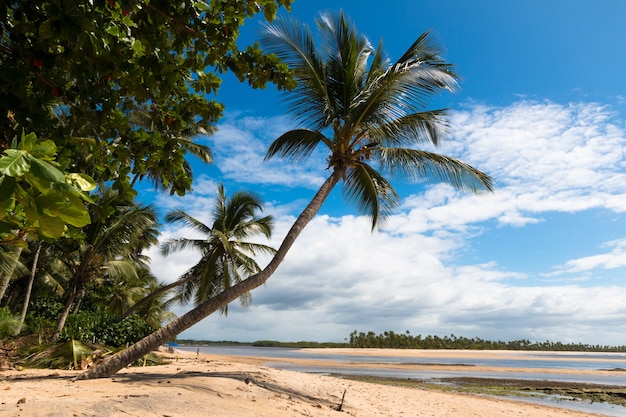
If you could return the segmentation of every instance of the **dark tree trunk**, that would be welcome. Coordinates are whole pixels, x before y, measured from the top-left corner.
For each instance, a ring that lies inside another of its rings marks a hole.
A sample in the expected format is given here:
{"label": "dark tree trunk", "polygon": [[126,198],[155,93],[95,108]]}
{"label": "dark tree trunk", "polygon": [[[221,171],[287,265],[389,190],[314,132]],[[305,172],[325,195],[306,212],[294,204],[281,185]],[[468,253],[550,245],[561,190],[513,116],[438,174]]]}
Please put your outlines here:
{"label": "dark tree trunk", "polygon": [[124,350],[107,358],[95,367],[89,369],[75,378],[78,380],[100,378],[111,376],[127,365],[142,357],[173,338],[177,335],[244,294],[264,284],[276,270],[297,238],[305,227],[314,217],[334,187],[342,177],[343,171],[333,171],[332,175],[324,182],[311,201],[296,220],[287,234],[278,250],[267,266],[260,272],[248,278],[206,301],[182,316],[176,319],[167,325]]}
{"label": "dark tree trunk", "polygon": [[76,288],[72,285],[69,289],[70,292],[67,295],[65,304],[64,308],[59,317],[57,321],[57,325],[54,333],[51,338],[54,343],[60,338],[60,333],[64,327],[68,316],[70,312],[75,299],[76,293]]}

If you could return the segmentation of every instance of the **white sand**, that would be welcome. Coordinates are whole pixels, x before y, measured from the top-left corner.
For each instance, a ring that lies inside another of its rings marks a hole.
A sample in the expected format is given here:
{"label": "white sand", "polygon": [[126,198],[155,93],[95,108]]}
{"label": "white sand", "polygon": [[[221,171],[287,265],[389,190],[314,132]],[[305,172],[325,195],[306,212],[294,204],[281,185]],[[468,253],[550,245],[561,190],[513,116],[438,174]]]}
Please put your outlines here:
{"label": "white sand", "polygon": [[[124,369],[113,377],[96,380],[72,382],[71,378],[76,375],[77,371],[23,370],[0,371],[0,416],[64,416],[90,416],[183,417],[187,416],[248,417],[264,416],[271,417],[339,417],[343,415],[363,417],[384,416],[447,417],[451,416],[502,417],[535,417],[590,416],[590,414],[508,400],[471,395],[377,385],[312,374],[301,373],[264,367],[259,360],[209,355],[201,355],[197,360],[195,353],[184,353],[172,358],[172,363],[164,366]],[[346,394],[342,412],[336,411],[344,391]]]}

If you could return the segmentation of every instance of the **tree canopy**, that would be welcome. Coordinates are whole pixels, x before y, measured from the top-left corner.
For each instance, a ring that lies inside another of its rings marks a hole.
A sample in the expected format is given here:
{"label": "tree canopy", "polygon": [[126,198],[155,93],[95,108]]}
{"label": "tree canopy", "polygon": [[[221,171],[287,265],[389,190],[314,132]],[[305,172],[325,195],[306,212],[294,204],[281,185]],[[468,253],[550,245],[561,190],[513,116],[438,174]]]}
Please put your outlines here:
{"label": "tree canopy", "polygon": [[[0,151],[5,151],[19,131],[34,132],[40,139],[51,140],[57,145],[59,170],[89,174],[98,182],[112,182],[115,188],[133,195],[134,178],[148,178],[172,193],[182,195],[191,189],[192,177],[185,160],[188,144],[179,140],[184,131],[210,132],[222,113],[224,107],[213,98],[220,86],[220,74],[230,71],[253,87],[264,88],[269,81],[281,89],[293,86],[287,66],[272,55],[265,54],[255,45],[239,48],[236,42],[243,22],[261,12],[267,20],[273,20],[279,7],[289,8],[292,0],[226,0],[184,1],[148,0],[133,1],[119,0],[52,0],[37,2],[25,0],[9,0],[0,7]],[[136,124],[138,110],[144,112],[143,125]]]}

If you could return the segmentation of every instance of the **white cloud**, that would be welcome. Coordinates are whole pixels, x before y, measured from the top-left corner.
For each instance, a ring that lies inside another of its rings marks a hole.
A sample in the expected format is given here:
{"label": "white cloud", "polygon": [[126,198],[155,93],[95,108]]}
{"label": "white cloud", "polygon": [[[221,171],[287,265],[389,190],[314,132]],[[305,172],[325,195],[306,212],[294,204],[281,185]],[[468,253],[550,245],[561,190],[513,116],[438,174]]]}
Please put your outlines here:
{"label": "white cloud", "polygon": [[314,188],[324,180],[324,166],[323,157],[319,154],[314,154],[312,159],[302,163],[294,164],[283,162],[278,158],[274,158],[268,161],[264,161],[265,154],[270,143],[288,130],[293,128],[288,119],[282,116],[266,119],[244,116],[236,118],[232,114],[220,124],[217,132],[209,138],[210,144],[214,155],[215,163],[227,179],[250,184],[277,184],[290,187],[299,186],[309,188]]}
{"label": "white cloud", "polygon": [[[476,196],[457,192],[444,185],[428,186],[421,194],[405,195],[401,206],[380,231],[371,234],[369,220],[358,216],[317,216],[302,234],[269,283],[253,292],[254,303],[246,313],[233,305],[227,318],[213,316],[182,335],[210,339],[253,340],[264,338],[287,340],[343,340],[353,329],[381,331],[388,330],[427,334],[449,334],[501,339],[557,340],[592,343],[622,344],[623,324],[626,320],[626,286],[587,280],[584,286],[570,284],[602,268],[626,268],[626,230],[621,231],[625,238],[612,241],[606,253],[570,256],[570,260],[538,272],[530,272],[520,267],[514,268],[485,252],[479,261],[472,263],[461,256],[474,243],[489,239],[498,227],[522,231],[540,221],[549,231],[551,216],[599,209],[610,210],[619,218],[626,209],[626,134],[610,108],[592,103],[568,104],[521,102],[505,108],[472,105],[453,115],[454,142],[445,143],[440,152],[452,154],[493,175],[498,186],[495,193]],[[303,164],[292,166],[279,162],[261,163],[266,145],[289,125],[282,119],[243,119],[227,121],[212,143],[217,164],[229,181],[268,187],[304,187],[305,191],[287,205],[271,198],[265,212],[276,216],[274,248],[305,203],[302,196],[313,195],[311,188],[322,182],[324,159],[313,159],[322,169]],[[182,254],[173,259],[153,259],[156,275],[177,276],[190,266],[190,257]],[[189,212],[206,214],[209,192],[180,201]],[[569,285],[544,281],[542,277],[568,273],[572,278]],[[209,191],[213,181],[201,177]],[[524,252],[510,255],[525,258]],[[166,235],[177,233],[169,228]]]}
{"label": "white cloud", "polygon": [[610,252],[588,256],[571,260],[562,265],[556,266],[556,272],[545,275],[549,276],[558,275],[565,273],[576,273],[592,271],[598,269],[613,269],[626,267],[626,238],[614,241],[608,242],[604,245],[613,249]]}
{"label": "white cloud", "polygon": [[605,206],[615,210],[624,210],[626,197],[626,178],[624,153],[626,149],[626,134],[613,113],[607,107],[592,103],[574,103],[567,105],[548,103],[521,102],[506,108],[491,108],[484,106],[477,106],[455,113],[452,120],[456,132],[453,151],[462,158],[486,171],[496,179],[498,193],[501,189],[511,194],[507,198],[513,211],[525,211],[529,213],[553,210],[560,211],[575,211],[595,207]]}

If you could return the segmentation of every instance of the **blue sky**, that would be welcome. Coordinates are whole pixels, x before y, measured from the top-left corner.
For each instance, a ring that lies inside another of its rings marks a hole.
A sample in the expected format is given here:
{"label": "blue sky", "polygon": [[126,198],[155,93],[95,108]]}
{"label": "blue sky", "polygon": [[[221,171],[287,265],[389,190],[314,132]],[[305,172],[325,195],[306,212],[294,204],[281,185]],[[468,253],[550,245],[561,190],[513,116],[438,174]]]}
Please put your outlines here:
{"label": "blue sky", "polygon": [[[342,9],[375,45],[381,38],[390,57],[398,58],[423,31],[431,30],[462,78],[460,92],[436,97],[431,108],[449,107],[453,137],[437,151],[463,159],[495,177],[496,193],[477,195],[458,193],[447,186],[395,182],[403,202],[384,227],[371,234],[368,222],[335,192],[305,231],[267,285],[252,292],[253,304],[244,311],[233,302],[226,317],[214,314],[179,337],[212,340],[342,341],[352,331],[409,331],[413,334],[457,335],[505,340],[524,339],[626,345],[626,67],[626,1],[610,0],[599,2],[568,0],[537,1],[389,0],[383,8],[380,2],[364,1],[296,0],[290,14],[311,25],[318,11]],[[146,188],[143,197],[152,200],[162,213],[180,207],[207,223],[217,183],[224,183],[227,193],[242,189],[256,191],[265,201],[265,213],[274,215],[276,227],[271,245],[277,247],[290,225],[327,175],[321,154],[296,167],[278,160],[262,163],[267,144],[291,126],[279,94],[273,87],[255,91],[227,76],[217,99],[226,104],[226,113],[215,136],[199,139],[214,150],[214,166],[194,165],[196,176],[193,193],[182,198],[159,195]],[[198,259],[194,253],[181,253],[162,258],[156,249],[150,252],[154,273],[163,281],[172,282]],[[252,43],[258,36],[258,21],[247,21],[240,44]],[[164,227],[163,239],[192,233],[169,225]],[[176,307],[179,315],[188,307]]]}

